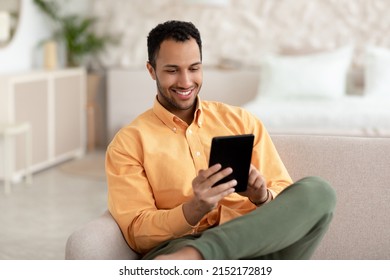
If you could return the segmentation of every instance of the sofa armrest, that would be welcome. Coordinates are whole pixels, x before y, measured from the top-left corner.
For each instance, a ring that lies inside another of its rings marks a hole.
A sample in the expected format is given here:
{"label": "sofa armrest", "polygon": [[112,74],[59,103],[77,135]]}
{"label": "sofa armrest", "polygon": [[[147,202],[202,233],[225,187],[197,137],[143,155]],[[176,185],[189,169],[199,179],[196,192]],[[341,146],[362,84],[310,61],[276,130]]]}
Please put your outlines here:
{"label": "sofa armrest", "polygon": [[139,259],[139,255],[132,250],[125,241],[125,240],[117,224],[108,211],[107,211],[102,215],[71,234],[67,241],[65,251],[65,259],[70,260],[104,260]]}

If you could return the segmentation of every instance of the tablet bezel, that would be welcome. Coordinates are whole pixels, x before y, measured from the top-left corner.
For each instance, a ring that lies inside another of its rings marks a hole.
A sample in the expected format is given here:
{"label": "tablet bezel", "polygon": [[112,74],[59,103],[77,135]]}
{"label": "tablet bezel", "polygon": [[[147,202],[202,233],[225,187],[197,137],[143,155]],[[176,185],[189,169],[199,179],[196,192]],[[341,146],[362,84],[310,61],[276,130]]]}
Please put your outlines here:
{"label": "tablet bezel", "polygon": [[235,179],[237,180],[237,184],[235,188],[236,192],[242,192],[246,190],[247,186],[253,148],[254,138],[254,134],[244,134],[240,135],[234,135],[213,137],[211,145],[209,163],[209,167],[215,164],[219,163],[222,165],[222,169],[229,167],[233,168],[233,173],[214,184],[214,186]]}

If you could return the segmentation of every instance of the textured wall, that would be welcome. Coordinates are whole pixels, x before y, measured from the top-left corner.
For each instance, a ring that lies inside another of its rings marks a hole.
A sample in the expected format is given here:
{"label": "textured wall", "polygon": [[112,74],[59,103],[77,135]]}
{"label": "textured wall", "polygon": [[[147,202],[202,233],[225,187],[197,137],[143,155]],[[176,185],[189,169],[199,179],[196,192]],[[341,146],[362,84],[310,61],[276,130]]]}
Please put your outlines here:
{"label": "textured wall", "polygon": [[294,54],[333,49],[343,45],[352,44],[356,47],[354,64],[359,66],[362,62],[362,51],[365,45],[372,44],[384,47],[390,47],[390,1],[386,0],[230,0],[230,4],[225,7],[197,4],[193,4],[196,0],[190,1],[175,0],[94,0],[92,12],[103,20],[99,24],[99,31],[120,35],[120,44],[110,49],[102,58],[105,66],[132,67],[143,67],[147,58],[146,53],[146,38],[148,31],[158,23],[170,19],[178,19],[192,21],[200,29],[204,44],[204,61],[206,65],[221,66],[240,65],[245,67],[258,66],[262,56],[266,52],[273,52]]}

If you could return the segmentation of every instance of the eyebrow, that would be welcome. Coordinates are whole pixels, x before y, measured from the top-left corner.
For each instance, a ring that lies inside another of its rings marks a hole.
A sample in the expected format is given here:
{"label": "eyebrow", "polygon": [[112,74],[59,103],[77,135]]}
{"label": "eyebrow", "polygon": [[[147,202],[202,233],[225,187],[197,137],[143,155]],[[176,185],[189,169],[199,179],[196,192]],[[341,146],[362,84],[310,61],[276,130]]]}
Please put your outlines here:
{"label": "eyebrow", "polygon": [[[165,68],[181,68],[177,65],[172,64],[168,64],[163,66]],[[198,62],[191,64],[190,67],[197,66],[202,64],[202,62]]]}

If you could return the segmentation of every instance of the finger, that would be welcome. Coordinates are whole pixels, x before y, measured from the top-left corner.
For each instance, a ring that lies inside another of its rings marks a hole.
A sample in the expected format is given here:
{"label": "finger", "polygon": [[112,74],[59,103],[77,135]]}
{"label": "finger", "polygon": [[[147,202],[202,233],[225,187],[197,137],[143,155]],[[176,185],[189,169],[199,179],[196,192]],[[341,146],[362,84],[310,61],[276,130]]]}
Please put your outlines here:
{"label": "finger", "polygon": [[237,184],[236,180],[231,180],[233,181],[230,181],[227,188],[220,192],[219,193],[219,200],[235,192],[235,189],[234,188]]}
{"label": "finger", "polygon": [[218,201],[224,197],[234,192],[236,192],[235,191],[234,187],[237,185],[237,181],[233,179],[225,183],[220,184],[210,189],[210,194],[215,197],[216,197]]}
{"label": "finger", "polygon": [[205,170],[203,170],[203,169],[198,172],[198,176],[196,176],[193,180],[193,184],[196,185],[202,184],[204,182],[213,174],[220,170],[222,166],[220,164],[216,164]]}
{"label": "finger", "polygon": [[211,188],[219,181],[227,176],[233,172],[232,168],[226,168],[220,171],[217,171],[221,169],[221,165],[220,164],[216,164],[208,169],[199,171],[199,175],[193,180],[193,187],[194,191],[195,189],[200,191],[202,190],[206,190]]}
{"label": "finger", "polygon": [[205,170],[200,170],[198,175],[202,178],[205,179],[209,178],[211,176],[220,170],[221,170],[222,166],[221,164],[216,164],[212,166]]}
{"label": "finger", "polygon": [[231,174],[233,172],[232,168],[228,167],[214,174],[207,179],[207,183],[210,187],[215,185],[217,182]]}
{"label": "finger", "polygon": [[248,178],[248,186],[250,186],[254,185],[256,180],[259,175],[260,177],[260,173],[257,170],[253,168],[253,170],[251,167],[250,172]]}

